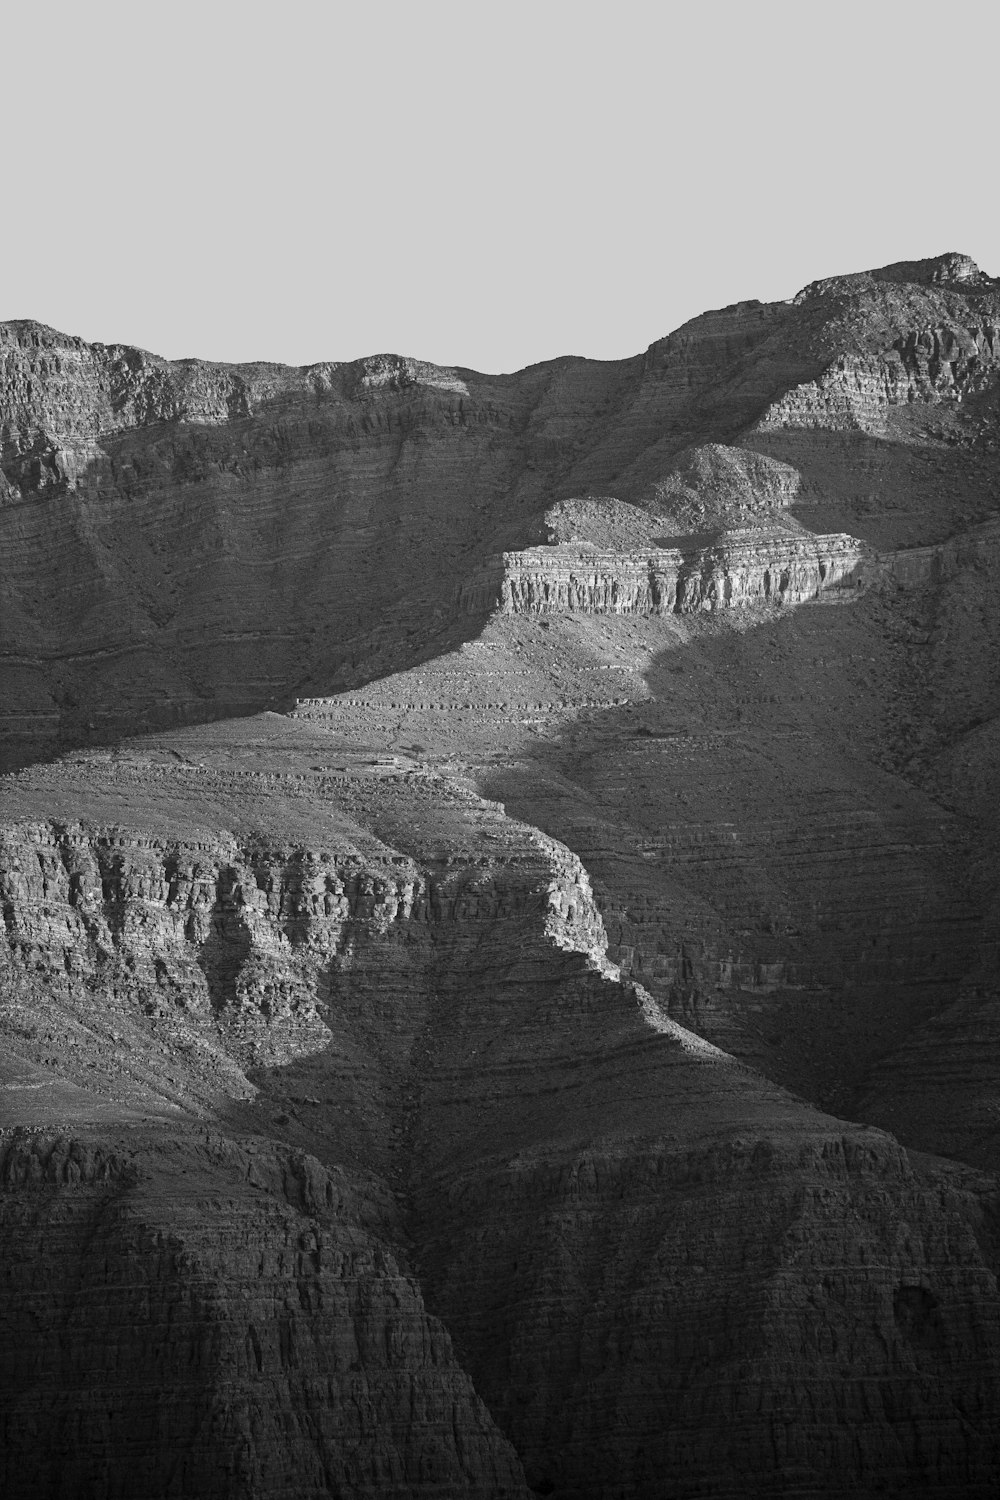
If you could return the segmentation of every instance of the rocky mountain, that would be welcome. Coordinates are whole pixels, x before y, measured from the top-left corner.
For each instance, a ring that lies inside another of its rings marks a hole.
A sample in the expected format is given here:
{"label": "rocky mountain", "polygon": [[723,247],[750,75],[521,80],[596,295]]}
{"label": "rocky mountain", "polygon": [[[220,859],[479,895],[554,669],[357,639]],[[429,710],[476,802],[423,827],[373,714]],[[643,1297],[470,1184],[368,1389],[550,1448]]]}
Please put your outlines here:
{"label": "rocky mountain", "polygon": [[953,254],[813,284],[788,302],[708,312],[630,361],[567,359],[497,378],[392,356],[299,369],[175,362],[21,323],[0,326],[0,633],[4,777],[0,784],[0,983],[3,1492],[13,1497],[554,1496],[559,1500],[994,1495],[1000,1474],[1000,1024],[1000,796],[1000,283]]}

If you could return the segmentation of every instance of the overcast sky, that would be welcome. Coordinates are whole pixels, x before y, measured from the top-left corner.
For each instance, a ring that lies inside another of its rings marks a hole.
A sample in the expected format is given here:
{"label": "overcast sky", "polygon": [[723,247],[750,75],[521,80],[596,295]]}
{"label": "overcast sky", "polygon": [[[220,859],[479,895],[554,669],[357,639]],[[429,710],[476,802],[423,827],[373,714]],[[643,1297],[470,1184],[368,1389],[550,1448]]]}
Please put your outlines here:
{"label": "overcast sky", "polygon": [[782,299],[817,277],[958,249],[1000,275],[994,3],[932,7],[892,0],[757,0],[675,3],[443,0],[285,0],[269,3],[32,0],[6,9],[2,32],[3,161],[0,318],[32,317],[95,341],[134,343],[168,356],[303,363],[388,351],[499,372],[569,352],[608,359],[636,352],[702,310],[750,297]]}

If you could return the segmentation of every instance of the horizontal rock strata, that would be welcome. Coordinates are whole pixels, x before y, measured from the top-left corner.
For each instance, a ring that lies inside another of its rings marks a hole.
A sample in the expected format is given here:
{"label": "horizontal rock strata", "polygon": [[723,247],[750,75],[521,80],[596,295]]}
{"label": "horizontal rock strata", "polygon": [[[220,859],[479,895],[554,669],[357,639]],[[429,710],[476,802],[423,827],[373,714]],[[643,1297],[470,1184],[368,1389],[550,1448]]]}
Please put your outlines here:
{"label": "horizontal rock strata", "polygon": [[[450,624],[456,579],[474,574],[487,558],[536,540],[538,516],[570,496],[608,495],[669,511],[679,525],[737,525],[824,492],[813,476],[801,487],[795,436],[885,434],[897,415],[969,406],[993,389],[1000,296],[992,279],[926,272],[953,261],[944,256],[910,283],[872,273],[814,286],[789,303],[747,303],[705,314],[629,361],[560,360],[496,378],[392,355],[299,368],[168,360],[125,346],[92,344],[29,321],[0,328],[0,545],[5,559],[0,656],[6,690],[0,712],[0,764],[17,765],[68,745],[283,705],[297,693],[332,691],[413,663]],[[863,537],[878,523],[885,551],[904,524],[912,544],[942,524],[935,508],[904,522],[880,481],[862,510],[827,527]]]}
{"label": "horizontal rock strata", "polygon": [[[1000,1313],[991,1261],[977,1238],[991,1181],[915,1171],[892,1138],[819,1115],[681,1028],[606,961],[607,939],[581,863],[565,849],[455,785],[384,760],[345,774],[315,763],[324,736],[278,720],[240,780],[238,732],[222,747],[194,738],[126,757],[24,774],[13,787],[23,821],[8,831],[3,853],[7,1034],[27,1065],[75,1083],[59,1140],[31,1123],[31,1087],[10,1091],[6,1142],[2,1209],[10,1390],[8,1493],[26,1497],[43,1485],[117,1494],[125,1460],[153,1496],[174,1479],[200,1494],[348,1491],[357,1494],[551,1494],[657,1496],[666,1471],[677,1496],[768,1494],[793,1471],[814,1495],[840,1496],[877,1473],[945,1495],[957,1471],[969,1496],[989,1494],[1000,1439],[988,1417],[1000,1393]],[[57,809],[76,784],[120,811],[117,826],[60,823]],[[231,833],[177,834],[160,825],[177,792],[194,826],[228,794]],[[265,810],[285,828],[308,816],[328,842],[282,845],[244,832]],[[140,1116],[129,1137],[103,1124],[86,1099]],[[227,1139],[193,1114],[272,1134],[272,1142]],[[45,1300],[57,1264],[73,1267],[56,1304]],[[145,829],[122,822],[145,807]]]}
{"label": "horizontal rock strata", "polygon": [[965,257],[950,255],[811,284],[793,300],[710,311],[628,361],[560,360],[497,378],[390,355],[298,369],[162,359],[20,322],[0,328],[0,753],[8,765],[76,749],[0,781],[0,1485],[4,1496],[237,1500],[551,1495],[557,1500],[844,1500],[851,1495],[993,1500],[1000,1475],[1000,1191],[996,1174],[1000,651],[996,556],[1000,286]]}
{"label": "horizontal rock strata", "polygon": [[728,536],[711,546],[695,550],[661,549],[640,553],[599,552],[562,546],[501,554],[460,587],[459,607],[474,615],[495,608],[506,614],[562,611],[650,615],[743,607],[750,604],[794,605],[817,597],[826,590],[861,586],[871,575],[874,560],[868,548],[850,536],[791,537]]}
{"label": "horizontal rock strata", "polygon": [[993,378],[1000,360],[1000,321],[991,320],[974,327],[941,326],[916,330],[898,339],[895,348],[877,356],[842,355],[813,381],[797,386],[769,406],[754,427],[763,433],[773,428],[830,427],[881,434],[887,432],[886,410],[916,401],[931,402],[972,394]]}
{"label": "horizontal rock strata", "polygon": [[0,1467],[6,1497],[31,1500],[39,1494],[253,1496],[377,1495],[402,1500],[418,1495],[527,1497],[521,1466],[454,1358],[451,1340],[385,1242],[364,1225],[372,1217],[356,1187],[306,1155],[174,1127],[170,1134],[141,1127],[119,1140],[33,1131],[0,1135],[0,1233],[3,1239]]}
{"label": "horizontal rock strata", "polygon": [[[671,1023],[606,964],[604,933],[579,862],[554,843],[508,822],[498,809],[390,774],[336,794],[383,833],[421,828],[421,804],[436,822],[380,863],[331,849],[274,850],[33,823],[7,834],[4,894],[18,1045],[42,1066],[75,1030],[102,1027],[109,1056],[90,1081],[107,1098],[167,1098],[187,1110],[248,1080],[254,1119],[286,1117],[289,1147],[235,1145],[182,1130],[100,1148],[12,1135],[4,1156],[7,1316],[27,1317],[6,1342],[13,1390],[8,1494],[47,1484],[113,1494],[125,1460],[148,1494],[164,1494],[159,1443],[178,1453],[171,1476],[199,1494],[280,1494],[292,1477],[303,1494],[524,1494],[521,1471],[472,1393],[470,1375],[536,1491],[606,1497],[628,1476],[628,1494],[655,1497],[669,1471],[676,1495],[768,1493],[792,1465],[815,1494],[843,1494],[844,1476],[964,1472],[968,1494],[987,1494],[994,1458],[990,1423],[1000,1349],[996,1289],[973,1232],[981,1189],[923,1184],[890,1139],[819,1117]],[[59,1263],[74,1268],[60,1300],[37,1326],[34,1300]],[[424,1296],[393,1249],[404,1225],[414,1248]],[[315,803],[335,794],[320,772],[293,771]],[[26,1035],[27,1000],[55,1037]],[[303,1129],[327,1165],[309,1164],[293,1136]],[[396,1194],[412,1197],[412,1217],[400,1222]],[[448,862],[426,857],[444,836]],[[137,767],[127,796],[143,792]]]}
{"label": "horizontal rock strata", "polygon": [[953,538],[945,543],[930,547],[908,549],[888,554],[879,561],[895,581],[905,587],[949,581],[966,569],[981,569],[995,574],[1000,557],[1000,528],[994,523]]}

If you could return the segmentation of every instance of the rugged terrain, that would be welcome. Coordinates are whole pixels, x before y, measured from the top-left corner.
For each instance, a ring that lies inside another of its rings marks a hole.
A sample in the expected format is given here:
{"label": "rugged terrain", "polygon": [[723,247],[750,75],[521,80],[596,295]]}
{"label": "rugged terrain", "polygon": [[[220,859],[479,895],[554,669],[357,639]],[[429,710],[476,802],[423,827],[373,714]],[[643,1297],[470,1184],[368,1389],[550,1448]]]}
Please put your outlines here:
{"label": "rugged terrain", "polygon": [[496,378],[390,356],[301,370],[178,363],[20,323],[0,327],[0,521],[3,564],[2,1001],[3,1481],[10,1496],[550,1495],[590,1500],[701,1496],[994,1495],[1000,1474],[1000,1265],[997,774],[1000,757],[1000,286],[961,255],[818,282],[787,302],[709,312],[628,362],[569,359]]}

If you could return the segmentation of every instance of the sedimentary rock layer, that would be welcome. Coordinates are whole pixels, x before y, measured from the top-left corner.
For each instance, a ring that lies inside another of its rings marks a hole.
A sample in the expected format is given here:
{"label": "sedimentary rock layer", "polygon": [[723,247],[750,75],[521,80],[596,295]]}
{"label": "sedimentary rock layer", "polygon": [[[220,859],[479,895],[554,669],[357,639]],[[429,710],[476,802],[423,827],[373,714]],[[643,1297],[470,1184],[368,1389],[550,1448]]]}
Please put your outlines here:
{"label": "sedimentary rock layer", "polygon": [[493,559],[458,591],[460,608],[476,616],[495,608],[506,614],[568,612],[654,615],[740,607],[750,604],[795,604],[818,597],[823,590],[861,586],[872,572],[874,558],[868,547],[845,535],[808,537],[754,533],[726,535],[704,548],[666,548],[645,552],[603,552],[560,546],[505,553]]}
{"label": "sedimentary rock layer", "polygon": [[[433,655],[449,626],[456,582],[497,553],[533,542],[545,508],[570,496],[609,495],[670,511],[677,526],[740,525],[774,504],[829,505],[848,489],[850,510],[819,530],[848,532],[885,549],[938,540],[944,518],[985,501],[964,442],[947,452],[946,496],[936,495],[936,469],[905,475],[903,506],[887,488],[915,458],[914,415],[972,409],[992,388],[1000,301],[994,280],[953,272],[961,258],[941,257],[912,282],[870,274],[821,284],[782,304],[745,303],[703,315],[633,359],[608,364],[569,358],[497,378],[395,356],[302,368],[164,360],[136,349],[87,343],[32,322],[5,324],[0,335],[0,541],[5,561],[0,664],[4,674],[2,763],[19,764],[68,744],[107,742],[118,734],[284,705],[297,693],[333,691]],[[824,432],[880,444],[830,473],[795,445]],[[857,484],[874,464],[878,484]]]}
{"label": "sedimentary rock layer", "polygon": [[[0,782],[0,1262],[1,1486],[11,1495],[214,1497],[549,1495],[566,1500],[882,1495],[992,1500],[1000,1470],[1000,1198],[996,1175],[1000,648],[996,595],[999,284],[952,255],[815,284],[788,302],[720,309],[616,364],[567,359],[499,378],[389,356],[301,370],[172,362],[18,323],[0,331],[0,663],[9,761],[103,740]],[[215,717],[216,724],[120,742],[122,732]]]}
{"label": "sedimentary rock layer", "polygon": [[301,1152],[281,1151],[266,1141],[242,1143],[175,1123],[169,1130],[137,1125],[127,1134],[16,1132],[0,1139],[0,1215],[3,1225],[2,1471],[4,1494],[20,1500],[46,1493],[89,1495],[329,1495],[526,1497],[520,1463],[479,1400],[440,1322],[428,1315],[419,1289],[369,1223],[375,1215],[356,1186]]}
{"label": "sedimentary rock layer", "polygon": [[[565,849],[443,778],[386,762],[322,765],[323,734],[276,720],[214,742],[204,733],[19,777],[10,794],[24,822],[6,841],[7,1033],[29,1067],[73,1083],[60,1140],[32,1125],[30,1086],[6,1097],[27,1114],[6,1140],[3,1205],[11,1382],[9,1493],[79,1484],[111,1496],[129,1472],[154,1496],[177,1483],[206,1495],[234,1493],[481,1494],[661,1495],[665,1471],[677,1496],[769,1494],[793,1472],[814,1495],[841,1495],[876,1474],[943,1494],[987,1495],[995,1470],[1000,1303],[978,1228],[992,1201],[989,1179],[911,1164],[891,1137],[819,1114],[679,1027],[605,959],[606,937],[580,862]],[[311,825],[323,842],[276,846],[270,829]],[[228,834],[195,832],[227,796]],[[127,1136],[99,1117],[109,1107],[134,1120]],[[66,827],[60,809],[86,803],[88,821]],[[74,1268],[56,1300],[47,1290],[59,1264]],[[88,820],[117,807],[116,827]]]}

